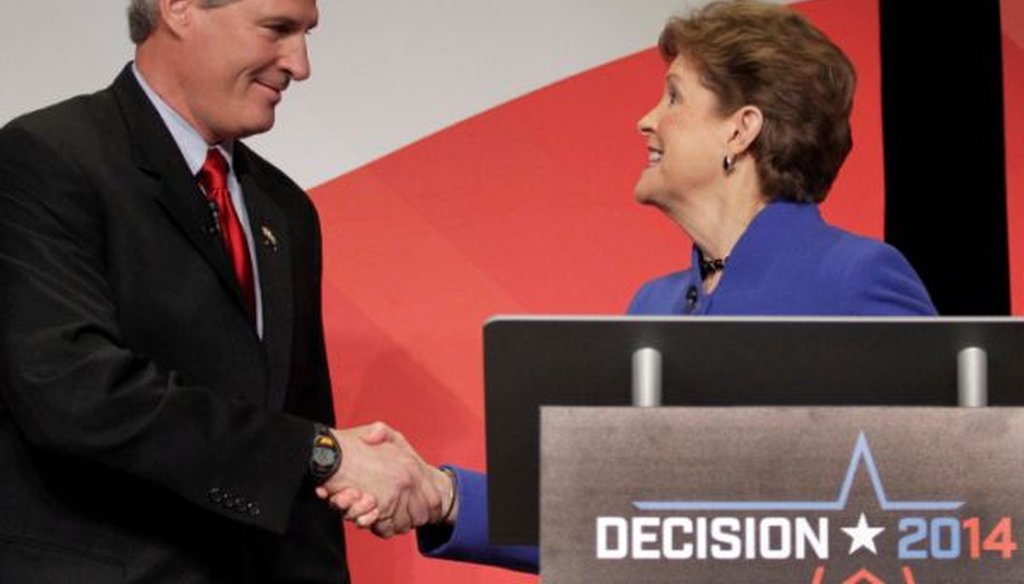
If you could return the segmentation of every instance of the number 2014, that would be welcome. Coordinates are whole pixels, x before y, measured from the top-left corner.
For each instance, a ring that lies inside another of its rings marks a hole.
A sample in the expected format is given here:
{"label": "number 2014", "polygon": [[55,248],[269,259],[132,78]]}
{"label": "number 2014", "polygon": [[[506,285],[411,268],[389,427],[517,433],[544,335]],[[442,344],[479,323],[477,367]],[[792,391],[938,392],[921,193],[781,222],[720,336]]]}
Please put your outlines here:
{"label": "number 2014", "polygon": [[928,519],[921,517],[903,517],[899,523],[899,531],[902,535],[899,541],[898,555],[900,559],[955,559],[961,557],[965,537],[970,559],[980,559],[982,552],[997,553],[1003,559],[1010,559],[1018,546],[1013,536],[1011,517],[1002,517],[990,532],[983,539],[980,519],[976,517],[960,520],[954,517],[941,517]]}

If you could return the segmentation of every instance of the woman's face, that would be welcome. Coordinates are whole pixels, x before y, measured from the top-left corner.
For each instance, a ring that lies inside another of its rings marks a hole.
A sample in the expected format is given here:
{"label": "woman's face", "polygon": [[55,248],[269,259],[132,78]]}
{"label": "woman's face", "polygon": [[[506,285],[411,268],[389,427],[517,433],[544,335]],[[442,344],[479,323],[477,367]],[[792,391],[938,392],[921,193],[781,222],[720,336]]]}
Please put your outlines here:
{"label": "woman's face", "polygon": [[735,131],[728,118],[719,116],[717,97],[700,82],[699,74],[687,57],[681,55],[672,62],[667,71],[665,92],[658,104],[638,121],[638,129],[646,139],[648,150],[648,166],[642,171],[635,188],[635,195],[638,202],[664,208],[688,199],[692,200],[714,190],[714,186],[724,179],[723,164],[728,140]]}

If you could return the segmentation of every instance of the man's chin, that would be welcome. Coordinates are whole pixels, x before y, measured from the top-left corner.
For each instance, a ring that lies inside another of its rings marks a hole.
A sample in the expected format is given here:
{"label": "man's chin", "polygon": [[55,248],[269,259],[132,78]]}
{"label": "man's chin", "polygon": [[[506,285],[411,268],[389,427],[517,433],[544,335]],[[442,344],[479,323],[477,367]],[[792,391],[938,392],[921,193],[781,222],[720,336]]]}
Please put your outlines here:
{"label": "man's chin", "polygon": [[240,130],[236,138],[238,139],[264,133],[272,129],[275,122],[275,117],[272,112],[269,116],[264,116],[258,119],[255,119],[244,125]]}

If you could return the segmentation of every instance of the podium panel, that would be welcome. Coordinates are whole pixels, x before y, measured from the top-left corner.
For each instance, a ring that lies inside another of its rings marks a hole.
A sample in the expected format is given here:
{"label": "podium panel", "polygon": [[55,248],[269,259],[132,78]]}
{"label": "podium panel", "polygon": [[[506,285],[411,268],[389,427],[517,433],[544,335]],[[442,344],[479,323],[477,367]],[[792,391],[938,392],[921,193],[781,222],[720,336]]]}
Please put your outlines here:
{"label": "podium panel", "polygon": [[947,582],[1014,582],[1024,580],[1024,550],[1018,549],[1024,527],[1024,408],[785,407],[683,408],[543,407],[541,413],[541,535],[542,581],[551,583],[638,582],[720,582],[876,584]]}
{"label": "podium panel", "polygon": [[539,406],[626,406],[632,404],[637,354],[652,349],[660,355],[661,403],[668,406],[708,407],[731,406],[957,406],[961,356],[966,350],[981,349],[987,356],[987,402],[995,406],[1024,406],[1024,361],[1019,353],[1024,344],[1024,320],[1003,318],[783,317],[494,317],[484,328],[486,426],[491,544],[538,544]]}

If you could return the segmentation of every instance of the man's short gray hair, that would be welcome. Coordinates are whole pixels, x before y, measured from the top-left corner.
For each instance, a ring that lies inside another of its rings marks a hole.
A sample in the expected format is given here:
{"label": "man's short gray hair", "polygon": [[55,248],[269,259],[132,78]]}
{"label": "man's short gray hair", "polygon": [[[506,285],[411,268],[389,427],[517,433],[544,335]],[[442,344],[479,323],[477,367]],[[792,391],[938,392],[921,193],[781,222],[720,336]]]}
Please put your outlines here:
{"label": "man's short gray hair", "polygon": [[[130,37],[133,43],[138,44],[148,38],[156,26],[159,15],[159,0],[131,0],[127,11]],[[230,3],[236,0],[200,0],[200,5],[204,7],[211,7]]]}

